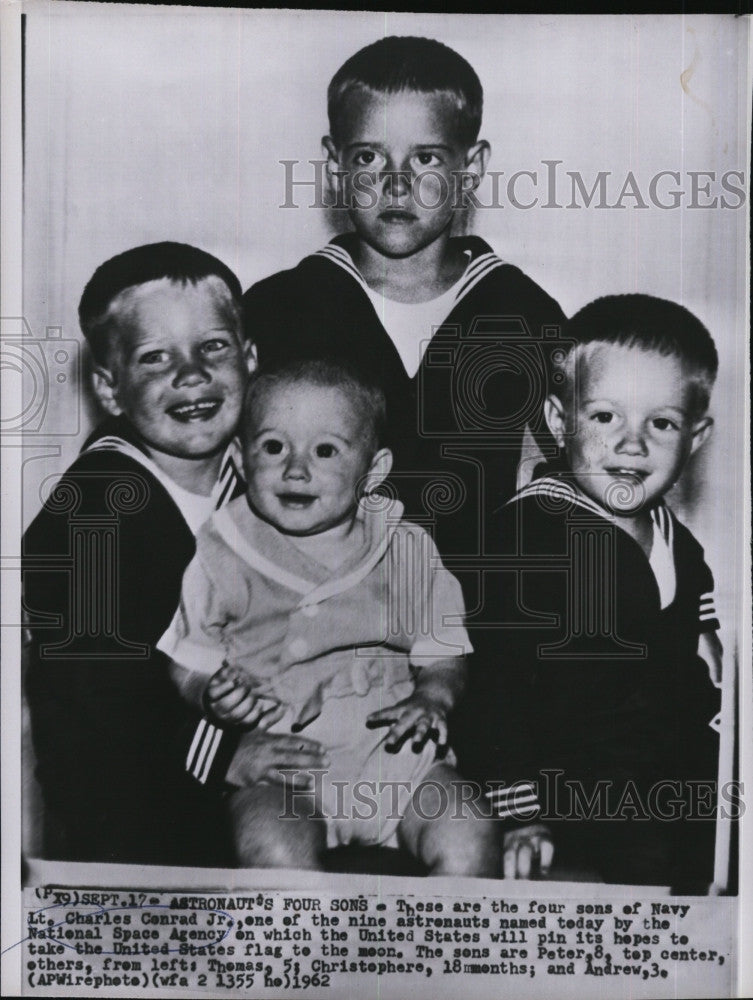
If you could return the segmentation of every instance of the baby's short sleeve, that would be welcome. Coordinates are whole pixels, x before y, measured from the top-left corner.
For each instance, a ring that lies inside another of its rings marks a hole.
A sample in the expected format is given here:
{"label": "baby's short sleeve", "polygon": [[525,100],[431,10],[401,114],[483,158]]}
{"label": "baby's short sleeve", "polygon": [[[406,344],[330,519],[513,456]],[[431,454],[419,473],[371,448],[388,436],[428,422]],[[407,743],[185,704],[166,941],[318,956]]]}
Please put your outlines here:
{"label": "baby's short sleeve", "polygon": [[157,644],[157,648],[183,667],[208,676],[213,675],[223,664],[226,657],[222,634],[223,627],[227,620],[227,613],[220,588],[198,553],[186,569],[183,577],[180,603],[169,627]]}
{"label": "baby's short sleeve", "polygon": [[411,638],[410,662],[418,666],[425,666],[439,660],[466,655],[474,651],[463,623],[465,610],[461,586],[456,577],[445,568],[433,540],[423,529],[411,524],[406,532],[395,533],[399,536],[398,549],[393,545],[392,559],[395,572],[393,577],[399,590],[399,604],[404,609],[402,626]]}

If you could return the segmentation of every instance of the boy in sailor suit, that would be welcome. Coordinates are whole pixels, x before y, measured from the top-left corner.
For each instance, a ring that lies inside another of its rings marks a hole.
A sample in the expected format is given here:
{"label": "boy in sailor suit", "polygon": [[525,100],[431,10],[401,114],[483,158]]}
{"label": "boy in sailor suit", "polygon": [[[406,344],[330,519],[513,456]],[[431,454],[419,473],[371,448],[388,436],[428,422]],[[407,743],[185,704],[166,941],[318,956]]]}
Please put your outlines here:
{"label": "boy in sailor suit", "polygon": [[485,540],[485,524],[492,512],[514,492],[527,425],[548,456],[556,450],[540,413],[547,389],[547,361],[565,317],[556,302],[520,269],[503,260],[478,236],[452,236],[453,229],[475,199],[491,153],[488,141],[479,138],[484,93],[476,72],[462,56],[434,39],[387,36],[357,52],[336,72],[328,88],[329,134],[322,139],[337,213],[346,214],[353,228],[292,268],[259,281],[244,294],[244,318],[262,365],[293,356],[342,356],[355,359],[378,377],[387,397],[386,441],[394,455],[390,484],[411,518],[428,526],[443,558],[462,557],[472,570],[461,577],[468,606],[478,601],[472,583]]}
{"label": "boy in sailor suit", "polygon": [[198,526],[242,487],[235,434],[252,355],[241,331],[239,281],[223,263],[203,251],[180,243],[166,242],[133,248],[101,264],[85,288],[79,307],[80,323],[92,351],[94,391],[108,416],[94,431],[79,456],[51,492],[23,539],[24,601],[30,636],[26,682],[38,776],[44,801],[45,855],[56,859],[153,864],[225,864],[221,802],[182,770],[176,745],[192,719],[169,681],[166,658],[154,648],[176,608],[182,574],[194,553]]}
{"label": "boy in sailor suit", "polygon": [[495,822],[474,817],[467,802],[457,802],[458,778],[447,750],[447,716],[464,686],[463,655],[471,651],[462,621],[463,601],[459,584],[443,567],[430,537],[419,527],[402,520],[402,505],[372,493],[390,471],[391,452],[380,444],[384,423],[384,396],[379,387],[351,365],[322,360],[294,362],[263,371],[252,380],[246,399],[243,440],[247,493],[214,516],[199,533],[196,556],[184,575],[180,607],[158,647],[172,659],[172,675],[185,697],[223,724],[303,734],[321,743],[327,757],[305,806],[289,801],[282,786],[265,780],[230,793],[228,801],[240,864],[251,866],[320,868],[324,848],[346,843],[401,844],[434,873],[496,875],[500,863]]}
{"label": "boy in sailor suit", "polygon": [[471,632],[479,667],[452,739],[463,769],[484,781],[528,778],[490,793],[502,817],[524,804],[552,829],[559,864],[594,870],[606,881],[698,887],[712,882],[718,743],[712,724],[719,705],[720,655],[712,594],[713,580],[698,542],[665,504],[664,497],[712,429],[707,410],[718,358],[708,330],[682,306],[644,295],[605,296],[582,309],[566,327],[566,341],[572,345],[554,377],[556,389],[546,401],[546,418],[563,456],[497,512],[495,525],[499,557],[487,574],[483,624]]}

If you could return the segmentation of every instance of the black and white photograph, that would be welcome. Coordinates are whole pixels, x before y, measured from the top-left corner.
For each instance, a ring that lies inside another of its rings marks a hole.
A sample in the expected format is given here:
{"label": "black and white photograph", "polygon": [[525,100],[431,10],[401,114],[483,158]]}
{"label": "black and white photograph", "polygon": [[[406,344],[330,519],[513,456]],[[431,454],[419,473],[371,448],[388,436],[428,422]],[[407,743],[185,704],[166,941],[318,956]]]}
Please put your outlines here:
{"label": "black and white photograph", "polygon": [[753,981],[744,945],[752,872],[745,790],[751,756],[749,364],[750,19],[729,14],[430,14],[28,0],[3,6],[2,540],[3,990],[29,996],[452,997],[743,997]]}

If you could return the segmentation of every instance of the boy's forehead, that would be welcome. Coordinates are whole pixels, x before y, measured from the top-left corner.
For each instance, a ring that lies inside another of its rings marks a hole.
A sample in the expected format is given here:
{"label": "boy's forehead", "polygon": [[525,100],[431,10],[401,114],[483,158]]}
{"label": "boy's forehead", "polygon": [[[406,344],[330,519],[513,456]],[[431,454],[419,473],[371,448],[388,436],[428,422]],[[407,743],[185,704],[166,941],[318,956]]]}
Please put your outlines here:
{"label": "boy's forehead", "polygon": [[262,380],[250,397],[249,416],[257,427],[261,420],[274,409],[276,418],[283,422],[297,420],[302,416],[310,422],[312,427],[316,424],[361,423],[365,418],[355,392],[347,386],[323,385],[306,379],[274,380]]}
{"label": "boy's forehead", "polygon": [[338,141],[341,148],[361,141],[380,141],[387,146],[393,138],[410,136],[416,144],[447,143],[460,144],[461,123],[457,98],[449,92],[425,92],[407,89],[394,92],[377,91],[365,86],[351,88],[344,96],[338,118]]}
{"label": "boy's forehead", "polygon": [[635,345],[622,344],[605,341],[593,341],[575,348],[572,376],[581,399],[594,392],[608,391],[618,395],[635,396],[656,396],[657,402],[667,400],[673,397],[684,397],[685,391],[690,389],[690,375],[687,367],[676,354],[667,354]]}
{"label": "boy's forehead", "polygon": [[202,302],[207,306],[213,305],[222,306],[233,303],[233,297],[227,285],[219,276],[210,275],[199,279],[195,282],[165,277],[126,287],[111,299],[108,309],[108,314],[113,317],[126,314],[134,314],[141,310],[162,306],[167,302],[191,301],[193,303]]}
{"label": "boy's forehead", "polygon": [[137,343],[156,334],[182,337],[218,329],[239,330],[239,309],[227,285],[217,276],[211,275],[193,282],[162,278],[126,288],[111,300],[104,318],[123,350],[133,349]]}

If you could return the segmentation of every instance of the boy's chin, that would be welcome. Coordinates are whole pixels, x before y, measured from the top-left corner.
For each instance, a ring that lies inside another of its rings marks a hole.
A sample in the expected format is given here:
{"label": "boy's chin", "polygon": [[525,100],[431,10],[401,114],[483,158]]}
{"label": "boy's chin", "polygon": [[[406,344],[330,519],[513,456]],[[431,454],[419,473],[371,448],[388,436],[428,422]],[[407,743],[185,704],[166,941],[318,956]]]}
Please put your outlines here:
{"label": "boy's chin", "polygon": [[425,248],[436,240],[441,233],[428,235],[407,231],[381,234],[376,233],[359,226],[357,220],[353,220],[353,213],[351,216],[358,238],[384,257],[394,259],[403,259],[411,257]]}
{"label": "boy's chin", "polygon": [[621,479],[610,483],[605,487],[601,504],[616,515],[628,517],[639,515],[645,509],[647,498],[645,488],[640,480],[634,480]]}
{"label": "boy's chin", "polygon": [[219,435],[214,435],[206,437],[200,436],[193,440],[182,442],[154,442],[144,438],[147,446],[150,450],[168,456],[172,458],[198,462],[213,458],[224,452],[232,439],[233,433]]}

